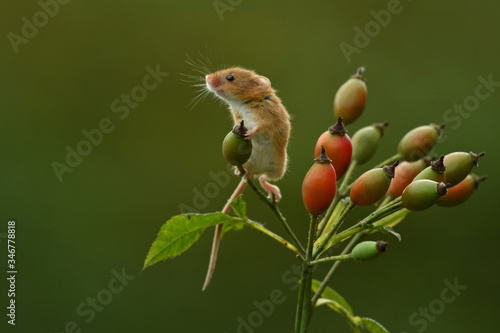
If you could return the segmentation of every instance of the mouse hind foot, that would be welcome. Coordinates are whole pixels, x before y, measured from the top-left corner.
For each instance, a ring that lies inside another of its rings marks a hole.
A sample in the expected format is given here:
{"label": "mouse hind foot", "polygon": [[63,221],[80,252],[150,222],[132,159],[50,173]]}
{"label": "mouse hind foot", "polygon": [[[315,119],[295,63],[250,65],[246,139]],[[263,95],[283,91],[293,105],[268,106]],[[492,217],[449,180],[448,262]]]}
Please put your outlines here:
{"label": "mouse hind foot", "polygon": [[269,195],[268,198],[272,198],[274,196],[276,202],[280,201],[282,197],[281,194],[279,187],[275,185],[271,184],[267,182],[267,178],[264,176],[260,176],[259,179],[261,185],[264,190],[268,192]]}

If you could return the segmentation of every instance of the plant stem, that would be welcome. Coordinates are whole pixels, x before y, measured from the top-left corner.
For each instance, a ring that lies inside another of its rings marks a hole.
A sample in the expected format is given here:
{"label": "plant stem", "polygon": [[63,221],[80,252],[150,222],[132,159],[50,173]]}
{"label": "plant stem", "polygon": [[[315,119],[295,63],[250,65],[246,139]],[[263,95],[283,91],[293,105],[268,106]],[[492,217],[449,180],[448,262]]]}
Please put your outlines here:
{"label": "plant stem", "polygon": [[344,193],[358,165],[357,160],[352,160],[346,172],[343,177],[344,177],[341,185],[337,191],[336,195],[335,195],[334,199],[328,209],[320,223],[318,230],[318,236],[321,235],[324,229],[331,217],[331,216],[335,209],[339,201],[347,195]]}
{"label": "plant stem", "polygon": [[342,241],[361,231],[365,229],[371,224],[404,208],[401,202],[401,196],[391,202],[372,213],[362,220],[353,226],[343,231],[336,236],[333,241],[332,245]]}
{"label": "plant stem", "polygon": [[300,251],[294,246],[278,235],[269,230],[259,223],[251,220],[246,220],[249,226],[263,233],[277,241],[295,253],[299,253]]}
{"label": "plant stem", "polygon": [[309,264],[312,265],[313,265],[325,262],[336,261],[342,261],[351,260],[353,259],[351,255],[349,254],[342,254],[340,255],[327,257],[315,260],[310,261]]}
{"label": "plant stem", "polygon": [[388,203],[392,201],[395,198],[391,195],[386,195],[384,199],[382,201],[377,209],[378,210],[380,209]]}
{"label": "plant stem", "polygon": [[355,203],[351,201],[350,200],[348,204],[347,205],[336,218],[331,229],[328,232],[328,233],[323,239],[314,252],[313,256],[311,257],[316,258],[317,258],[329,244],[330,241],[332,237],[334,237],[337,231],[345,219],[345,218],[351,210],[355,207]]}
{"label": "plant stem", "polygon": [[311,216],[310,224],[309,228],[308,241],[305,260],[307,261],[302,264],[302,268],[301,283],[299,291],[295,325],[295,333],[302,333],[306,332],[307,325],[308,325],[311,312],[311,291],[312,277],[311,266],[307,263],[311,260],[316,231],[316,225],[318,218],[317,216]]}
{"label": "plant stem", "polygon": [[402,156],[398,153],[394,155],[387,159],[372,168],[380,168],[387,165],[392,165],[396,160],[401,159],[402,159]]}
{"label": "plant stem", "polygon": [[[312,299],[312,306],[314,307],[315,306],[317,301],[321,296],[322,292],[324,291],[332,277],[338,266],[343,262],[339,260],[334,263],[330,270],[325,277],[320,286],[315,294]],[[352,249],[357,243],[365,234],[364,232],[359,232],[359,233],[355,235],[344,249],[341,254],[342,255],[346,255],[346,254],[351,252]]]}
{"label": "plant stem", "polygon": [[342,182],[341,186],[338,191],[342,198],[346,196],[347,195],[346,190],[347,186],[349,183],[358,165],[358,164],[357,160],[352,160],[344,176],[343,182]]}
{"label": "plant stem", "polygon": [[[259,190],[255,184],[252,179],[247,179],[248,184],[254,191],[261,200],[271,209],[275,216],[287,235],[290,239],[290,241],[295,247],[299,249],[303,252],[305,252],[304,248],[288,224],[278,208],[275,201],[271,201],[267,199],[265,195]],[[243,176],[245,174],[245,170],[240,166],[238,166],[238,169]]]}

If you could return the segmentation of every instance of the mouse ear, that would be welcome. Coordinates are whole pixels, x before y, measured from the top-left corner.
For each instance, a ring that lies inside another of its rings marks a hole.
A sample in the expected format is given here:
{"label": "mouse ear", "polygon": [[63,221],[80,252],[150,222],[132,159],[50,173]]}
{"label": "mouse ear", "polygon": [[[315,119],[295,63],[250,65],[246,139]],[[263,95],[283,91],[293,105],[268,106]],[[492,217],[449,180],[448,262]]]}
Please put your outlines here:
{"label": "mouse ear", "polygon": [[266,77],[262,76],[258,76],[257,81],[257,86],[260,91],[266,91],[271,87],[271,83],[269,79]]}

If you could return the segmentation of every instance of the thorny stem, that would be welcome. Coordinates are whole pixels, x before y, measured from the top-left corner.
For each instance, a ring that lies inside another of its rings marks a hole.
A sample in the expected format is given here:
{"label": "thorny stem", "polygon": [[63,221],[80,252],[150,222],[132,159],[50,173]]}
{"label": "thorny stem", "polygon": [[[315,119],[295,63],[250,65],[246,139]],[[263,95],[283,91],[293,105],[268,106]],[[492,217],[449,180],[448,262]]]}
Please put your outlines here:
{"label": "thorny stem", "polygon": [[[304,248],[288,224],[278,208],[274,199],[272,201],[268,200],[264,194],[259,190],[255,184],[252,179],[247,179],[248,184],[254,191],[257,195],[272,211],[278,220],[280,224],[290,239],[292,244],[303,252],[305,252]],[[247,172],[240,166],[238,166],[238,169],[243,176]]]}
{"label": "thorny stem", "polygon": [[311,303],[311,292],[312,276],[311,267],[308,263],[312,257],[312,251],[314,243],[316,230],[316,225],[318,218],[317,216],[311,216],[305,262],[302,265],[302,272],[299,291],[295,325],[295,333],[304,333],[306,330],[312,310]]}

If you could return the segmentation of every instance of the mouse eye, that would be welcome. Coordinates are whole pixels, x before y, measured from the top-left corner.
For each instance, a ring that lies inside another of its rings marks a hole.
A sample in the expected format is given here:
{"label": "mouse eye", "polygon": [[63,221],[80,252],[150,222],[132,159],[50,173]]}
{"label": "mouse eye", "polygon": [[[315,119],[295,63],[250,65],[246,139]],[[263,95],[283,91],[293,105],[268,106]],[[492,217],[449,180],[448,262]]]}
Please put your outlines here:
{"label": "mouse eye", "polygon": [[225,80],[232,81],[235,79],[233,75],[229,75],[225,78],[227,79]]}

